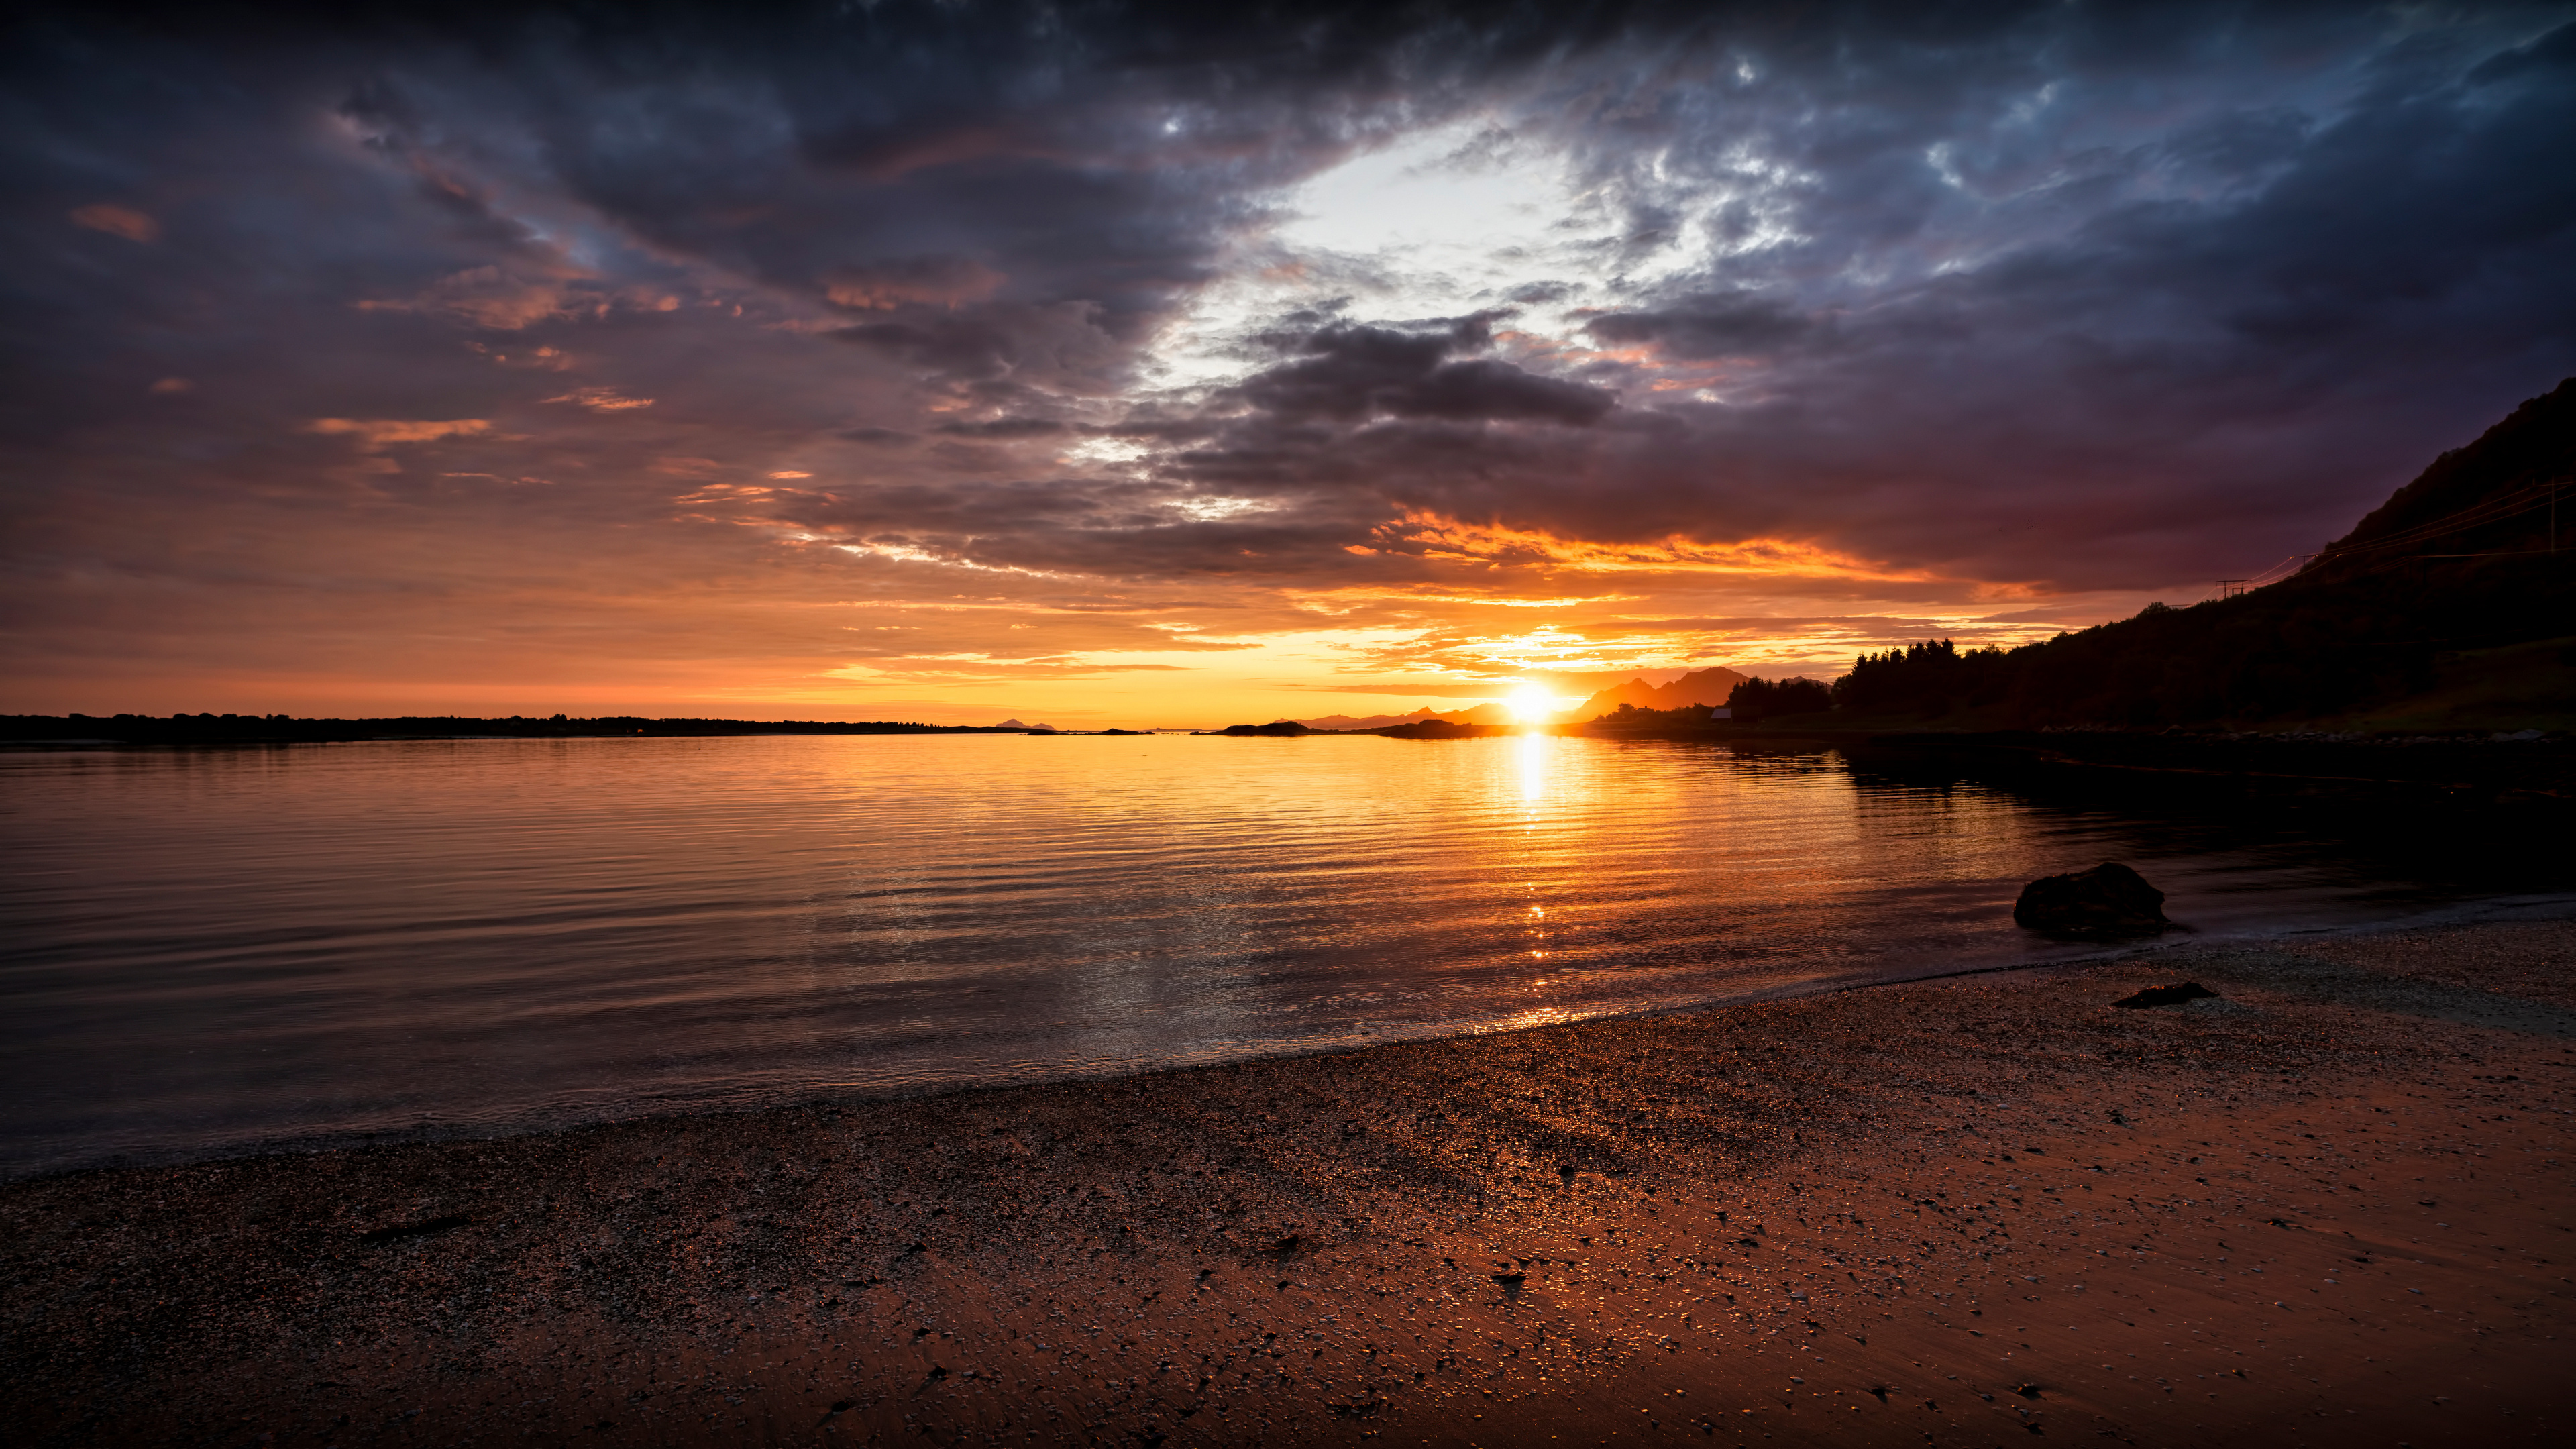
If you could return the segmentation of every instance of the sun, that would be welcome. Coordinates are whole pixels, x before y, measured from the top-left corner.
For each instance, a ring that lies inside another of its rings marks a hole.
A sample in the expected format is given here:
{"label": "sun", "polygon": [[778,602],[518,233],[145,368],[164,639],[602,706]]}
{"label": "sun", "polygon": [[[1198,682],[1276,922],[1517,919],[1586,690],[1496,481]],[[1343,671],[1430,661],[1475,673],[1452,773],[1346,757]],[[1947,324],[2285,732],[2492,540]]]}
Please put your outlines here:
{"label": "sun", "polygon": [[1557,702],[1554,697],[1534,686],[1527,686],[1513,692],[1505,702],[1517,720],[1526,723],[1541,723],[1546,721],[1556,712]]}

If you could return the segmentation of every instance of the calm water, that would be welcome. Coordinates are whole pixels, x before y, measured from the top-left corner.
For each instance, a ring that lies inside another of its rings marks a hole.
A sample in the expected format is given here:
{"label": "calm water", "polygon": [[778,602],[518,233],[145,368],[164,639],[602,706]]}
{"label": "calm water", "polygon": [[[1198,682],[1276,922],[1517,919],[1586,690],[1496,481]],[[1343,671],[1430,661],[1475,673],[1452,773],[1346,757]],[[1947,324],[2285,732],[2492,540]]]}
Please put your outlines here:
{"label": "calm water", "polygon": [[380,1132],[479,1133],[698,1106],[1094,1074],[1645,1010],[2078,953],[2016,931],[2008,905],[2030,876],[2122,857],[2169,891],[2169,912],[2209,935],[2339,927],[2449,907],[2478,896],[2415,831],[2304,799],[2156,801],[2117,815],[2024,797],[1926,765],[1858,766],[1840,756],[1534,737],[1464,741],[956,736],[387,743],[254,750],[33,752],[0,755],[0,1175]]}

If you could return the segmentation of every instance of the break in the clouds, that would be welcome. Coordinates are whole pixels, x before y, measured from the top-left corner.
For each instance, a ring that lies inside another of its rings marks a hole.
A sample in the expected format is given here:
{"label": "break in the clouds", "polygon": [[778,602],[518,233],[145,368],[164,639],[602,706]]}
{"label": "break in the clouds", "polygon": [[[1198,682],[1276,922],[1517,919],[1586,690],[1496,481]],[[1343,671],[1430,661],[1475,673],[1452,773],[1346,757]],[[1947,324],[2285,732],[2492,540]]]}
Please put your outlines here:
{"label": "break in the clouds", "polygon": [[1301,690],[1454,697],[1505,677],[1722,663],[1783,673],[1910,636],[2013,641],[2112,616],[2313,550],[2427,461],[2576,367],[2576,13],[2565,6],[1307,7],[880,3],[733,14],[719,7],[397,8],[330,25],[203,9],[31,12],[11,31],[5,93],[9,668],[13,709],[571,709],[1156,719],[1285,712]]}

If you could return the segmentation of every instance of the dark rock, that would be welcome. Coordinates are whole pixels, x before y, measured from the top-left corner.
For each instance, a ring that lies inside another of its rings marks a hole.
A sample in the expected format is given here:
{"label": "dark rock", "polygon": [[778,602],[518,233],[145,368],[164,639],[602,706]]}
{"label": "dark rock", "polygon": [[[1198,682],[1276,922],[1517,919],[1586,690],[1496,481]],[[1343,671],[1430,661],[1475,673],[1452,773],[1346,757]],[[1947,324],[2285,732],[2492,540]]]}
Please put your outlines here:
{"label": "dark rock", "polygon": [[2157,933],[2173,925],[2161,910],[2165,896],[2130,868],[2117,862],[2106,862],[2088,871],[2040,878],[2026,885],[2016,902],[2013,919],[2024,927],[2057,933],[2083,935],[2131,935]]}
{"label": "dark rock", "polygon": [[1298,722],[1284,720],[1260,725],[1237,725],[1229,726],[1218,733],[1229,736],[1295,737],[1317,732]]}
{"label": "dark rock", "polygon": [[2206,988],[2195,982],[2186,982],[2168,986],[2147,988],[2114,1003],[2117,1007],[2146,1008],[2187,1003],[2195,999],[2218,998],[2220,994]]}

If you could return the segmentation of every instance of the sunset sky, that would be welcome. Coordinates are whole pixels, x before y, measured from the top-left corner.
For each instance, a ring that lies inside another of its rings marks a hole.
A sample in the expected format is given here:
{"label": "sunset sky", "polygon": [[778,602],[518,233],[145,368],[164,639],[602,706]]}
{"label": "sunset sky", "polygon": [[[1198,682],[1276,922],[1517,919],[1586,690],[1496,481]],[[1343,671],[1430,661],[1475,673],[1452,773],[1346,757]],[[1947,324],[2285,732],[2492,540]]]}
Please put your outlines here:
{"label": "sunset sky", "polygon": [[338,29],[222,7],[34,12],[7,32],[0,287],[7,337],[0,711],[696,715],[1153,726],[1401,710],[1696,666],[1831,676],[1858,650],[1932,636],[2015,643],[2203,595],[2324,543],[2427,463],[2576,369],[2576,15],[2568,5],[1052,5],[884,0],[737,15],[711,5],[381,9]]}

